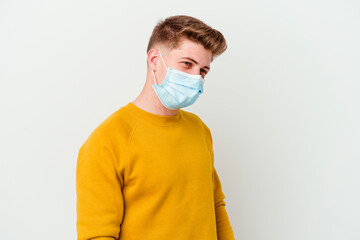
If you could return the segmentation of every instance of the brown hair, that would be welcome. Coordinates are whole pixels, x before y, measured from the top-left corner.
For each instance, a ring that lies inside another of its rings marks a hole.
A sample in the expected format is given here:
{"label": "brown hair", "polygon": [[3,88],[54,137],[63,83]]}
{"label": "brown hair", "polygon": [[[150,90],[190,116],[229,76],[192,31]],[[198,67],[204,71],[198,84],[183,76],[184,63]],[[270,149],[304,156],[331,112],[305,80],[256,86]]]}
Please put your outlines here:
{"label": "brown hair", "polygon": [[151,36],[148,43],[147,52],[151,49],[157,44],[162,44],[171,49],[177,48],[179,43],[184,37],[197,43],[202,44],[204,48],[211,51],[214,57],[220,55],[226,50],[227,46],[226,41],[222,33],[217,30],[212,28],[203,22],[196,18],[189,16],[179,15],[169,17],[162,21],[159,21],[154,28]]}

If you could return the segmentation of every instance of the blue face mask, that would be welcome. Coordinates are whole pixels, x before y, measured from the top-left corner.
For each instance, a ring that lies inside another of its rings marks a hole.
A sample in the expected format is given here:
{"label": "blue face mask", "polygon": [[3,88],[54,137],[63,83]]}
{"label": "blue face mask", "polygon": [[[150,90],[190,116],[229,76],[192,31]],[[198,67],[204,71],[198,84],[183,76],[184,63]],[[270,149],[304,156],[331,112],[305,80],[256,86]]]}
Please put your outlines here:
{"label": "blue face mask", "polygon": [[186,107],[194,103],[203,92],[204,79],[199,75],[195,75],[167,67],[163,58],[159,50],[161,59],[165,66],[167,70],[167,72],[164,80],[161,84],[157,84],[155,75],[153,70],[152,70],[155,82],[152,86],[155,92],[163,105],[168,109],[173,110]]}

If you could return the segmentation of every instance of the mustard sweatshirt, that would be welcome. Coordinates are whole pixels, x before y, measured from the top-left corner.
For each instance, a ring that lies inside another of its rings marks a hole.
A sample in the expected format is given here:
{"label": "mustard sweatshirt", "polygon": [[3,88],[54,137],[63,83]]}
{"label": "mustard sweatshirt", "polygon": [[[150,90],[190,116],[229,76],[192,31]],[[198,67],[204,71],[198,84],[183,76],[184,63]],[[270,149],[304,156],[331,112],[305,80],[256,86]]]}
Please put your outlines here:
{"label": "mustard sweatshirt", "polygon": [[214,167],[213,143],[210,130],[197,115],[180,109],[176,116],[165,116],[155,114],[145,111],[130,102],[113,113],[97,126],[79,149],[76,169],[77,219],[77,239],[115,240],[233,240],[234,236],[225,207],[224,196],[218,174]]}

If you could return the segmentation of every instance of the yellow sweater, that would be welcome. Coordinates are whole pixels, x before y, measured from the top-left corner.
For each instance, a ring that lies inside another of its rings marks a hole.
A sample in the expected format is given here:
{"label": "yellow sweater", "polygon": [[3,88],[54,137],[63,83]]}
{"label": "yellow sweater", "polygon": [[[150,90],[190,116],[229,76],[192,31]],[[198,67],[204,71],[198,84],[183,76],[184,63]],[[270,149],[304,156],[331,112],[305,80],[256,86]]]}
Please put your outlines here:
{"label": "yellow sweater", "polygon": [[143,110],[130,102],[113,113],[94,130],[80,148],[77,161],[76,174],[77,216],[77,240],[93,239],[100,240],[109,240],[113,239],[130,240],[233,240],[234,236],[225,207],[224,196],[218,175],[214,167],[214,158],[211,133],[209,129],[197,115],[180,109],[176,116],[164,116],[151,113]]}

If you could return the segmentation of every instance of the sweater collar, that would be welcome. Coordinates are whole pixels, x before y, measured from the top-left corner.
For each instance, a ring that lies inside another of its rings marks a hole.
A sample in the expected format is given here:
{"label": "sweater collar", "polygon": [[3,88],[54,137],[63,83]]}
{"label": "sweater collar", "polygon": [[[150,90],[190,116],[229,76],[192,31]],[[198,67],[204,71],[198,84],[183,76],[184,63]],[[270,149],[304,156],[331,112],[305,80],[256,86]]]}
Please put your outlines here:
{"label": "sweater collar", "polygon": [[182,118],[182,111],[180,108],[177,114],[178,115],[171,116],[161,115],[152,113],[144,110],[140,108],[130,101],[125,107],[133,113],[140,117],[157,125],[168,126],[177,124]]}

